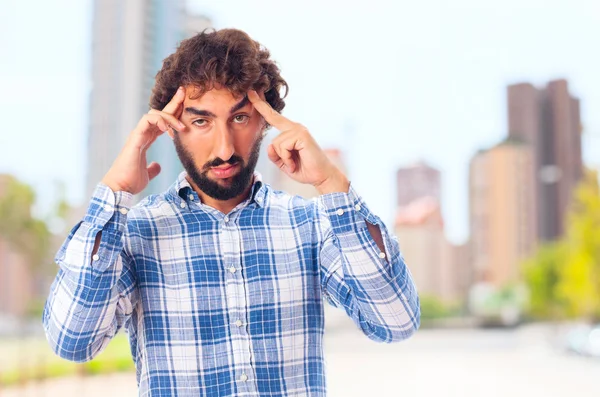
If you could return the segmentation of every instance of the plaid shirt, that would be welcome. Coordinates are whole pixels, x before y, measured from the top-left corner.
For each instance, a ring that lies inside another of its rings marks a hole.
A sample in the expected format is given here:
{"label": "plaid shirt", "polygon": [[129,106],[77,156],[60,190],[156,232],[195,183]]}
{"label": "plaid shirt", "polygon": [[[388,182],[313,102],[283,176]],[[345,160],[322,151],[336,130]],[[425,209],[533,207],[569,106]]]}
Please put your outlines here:
{"label": "plaid shirt", "polygon": [[[182,173],[175,184],[163,194],[149,197],[130,210],[132,195],[122,192],[114,192],[101,183],[96,189],[85,217],[72,231],[55,258],[59,269],[44,310],[43,321],[48,341],[59,356],[78,362],[92,360],[122,327],[128,331],[141,396],[324,396],[326,392],[323,351],[324,315],[323,298],[346,312],[369,338],[383,343],[407,339],[419,327],[420,313],[418,295],[396,241],[351,186],[348,193],[331,193],[309,201],[273,190],[256,175],[250,197],[226,215],[202,203]],[[386,251],[380,252],[364,221],[380,226]],[[95,239],[101,233],[98,252],[92,256]]]}

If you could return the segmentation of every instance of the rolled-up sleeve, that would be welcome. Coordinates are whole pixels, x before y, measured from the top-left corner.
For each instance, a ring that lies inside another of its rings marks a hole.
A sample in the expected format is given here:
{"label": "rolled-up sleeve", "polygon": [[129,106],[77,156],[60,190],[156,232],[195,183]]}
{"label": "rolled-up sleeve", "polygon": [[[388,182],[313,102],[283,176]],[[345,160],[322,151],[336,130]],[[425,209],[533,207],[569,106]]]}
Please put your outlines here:
{"label": "rolled-up sleeve", "polygon": [[[75,226],[57,253],[55,260],[59,267],[58,273],[52,285],[43,313],[43,323],[47,339],[56,354],[71,361],[82,362],[90,360],[101,351],[130,317],[133,309],[133,297],[135,289],[135,279],[132,261],[124,249],[124,237],[128,213],[133,199],[131,194],[123,192],[114,192],[105,185],[99,184],[95,190],[93,196],[83,220]],[[100,234],[100,240],[97,252],[93,252],[96,240]]]}
{"label": "rolled-up sleeve", "polygon": [[[419,298],[410,272],[401,254],[397,239],[390,234],[381,220],[370,211],[365,203],[351,185],[348,193],[334,193],[321,196],[318,200],[317,228],[322,240],[320,251],[320,262],[322,289],[327,300],[335,306],[343,308],[365,334],[374,341],[391,342],[403,340],[409,337],[419,328],[420,322]],[[381,251],[368,230],[366,222],[379,227],[386,251]]]}

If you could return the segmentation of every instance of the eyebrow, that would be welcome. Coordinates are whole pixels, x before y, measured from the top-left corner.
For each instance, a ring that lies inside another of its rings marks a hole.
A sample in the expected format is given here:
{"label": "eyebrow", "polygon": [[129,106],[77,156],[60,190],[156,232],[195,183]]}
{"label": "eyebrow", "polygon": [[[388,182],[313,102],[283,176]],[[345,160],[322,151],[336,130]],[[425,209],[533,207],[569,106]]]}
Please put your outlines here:
{"label": "eyebrow", "polygon": [[215,114],[211,112],[206,110],[202,110],[192,107],[186,107],[185,110],[185,112],[193,114],[198,116],[215,117],[217,116]]}
{"label": "eyebrow", "polygon": [[231,113],[233,113],[241,109],[246,106],[249,102],[247,95],[243,97],[243,99],[233,106],[231,107],[230,112]]}
{"label": "eyebrow", "polygon": [[[203,110],[192,107],[185,107],[185,112],[193,114],[198,116],[213,117],[217,117],[215,114],[207,110]],[[240,101],[231,107],[230,112],[231,114],[241,109],[246,106],[249,102],[247,95]]]}

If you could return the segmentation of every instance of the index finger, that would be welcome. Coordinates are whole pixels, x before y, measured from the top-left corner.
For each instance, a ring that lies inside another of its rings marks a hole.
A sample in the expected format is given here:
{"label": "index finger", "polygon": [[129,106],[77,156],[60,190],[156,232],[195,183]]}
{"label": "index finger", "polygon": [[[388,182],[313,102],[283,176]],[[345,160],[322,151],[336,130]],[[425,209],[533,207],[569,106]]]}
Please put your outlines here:
{"label": "index finger", "polygon": [[272,108],[267,102],[261,99],[256,91],[250,90],[248,93],[248,98],[254,107],[264,118],[268,123],[276,128],[281,131],[287,130],[291,128],[294,123],[290,120],[283,116]]}
{"label": "index finger", "polygon": [[183,102],[185,98],[185,91],[184,87],[179,87],[177,91],[174,95],[169,103],[164,107],[162,111],[169,114],[174,115],[177,111],[180,106]]}

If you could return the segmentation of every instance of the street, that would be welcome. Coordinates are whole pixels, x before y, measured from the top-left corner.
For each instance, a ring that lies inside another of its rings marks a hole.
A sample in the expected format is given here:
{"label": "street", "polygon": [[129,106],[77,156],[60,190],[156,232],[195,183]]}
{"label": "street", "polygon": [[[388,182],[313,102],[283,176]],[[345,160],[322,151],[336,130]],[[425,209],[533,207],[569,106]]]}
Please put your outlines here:
{"label": "street", "polygon": [[[590,397],[599,395],[597,377],[600,373],[600,361],[565,354],[552,347],[549,342],[552,332],[551,326],[531,325],[512,330],[489,330],[469,329],[447,330],[421,330],[410,340],[399,344],[385,345],[372,342],[350,327],[347,323],[336,318],[335,323],[328,327],[325,350],[326,354],[329,394],[334,397],[375,396],[512,397],[563,397],[567,396]],[[50,396],[72,397],[79,396],[136,396],[135,374],[131,373],[106,376],[54,380],[20,389],[6,390],[0,393],[1,397]]]}

